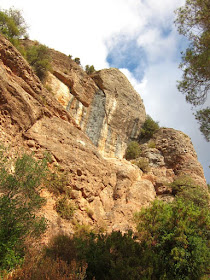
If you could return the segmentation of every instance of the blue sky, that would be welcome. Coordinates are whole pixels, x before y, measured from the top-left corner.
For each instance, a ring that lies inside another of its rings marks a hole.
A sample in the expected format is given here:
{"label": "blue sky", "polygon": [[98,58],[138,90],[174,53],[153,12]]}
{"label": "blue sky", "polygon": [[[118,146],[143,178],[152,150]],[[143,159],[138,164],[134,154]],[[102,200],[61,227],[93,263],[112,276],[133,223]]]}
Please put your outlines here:
{"label": "blue sky", "polygon": [[53,1],[47,0],[43,1],[13,0],[1,0],[0,7],[6,9],[13,6],[23,11],[23,15],[29,26],[29,34],[31,39],[37,40],[46,45],[74,57],[80,57],[82,65],[94,65],[97,70],[110,67],[117,67],[125,74],[144,101],[147,113],[159,122],[161,126],[171,127],[182,131],[190,136],[194,145],[199,160],[203,165],[207,181],[210,182],[210,143],[206,142],[199,131],[197,123],[192,115],[191,106],[185,102],[185,98],[176,88],[177,81],[181,78],[182,73],[178,66],[180,62],[180,51],[185,49],[187,45],[186,39],[178,35],[174,22],[175,17],[174,10],[184,4],[185,0],[88,0],[67,0]]}
{"label": "blue sky", "polygon": [[148,63],[147,60],[147,56],[145,52],[143,47],[142,47],[137,44],[137,40],[133,39],[134,40],[127,40],[123,38],[117,42],[117,44],[112,47],[109,51],[106,59],[110,67],[123,68],[125,68],[129,70],[137,80],[141,81],[144,77],[144,71],[146,68]]}

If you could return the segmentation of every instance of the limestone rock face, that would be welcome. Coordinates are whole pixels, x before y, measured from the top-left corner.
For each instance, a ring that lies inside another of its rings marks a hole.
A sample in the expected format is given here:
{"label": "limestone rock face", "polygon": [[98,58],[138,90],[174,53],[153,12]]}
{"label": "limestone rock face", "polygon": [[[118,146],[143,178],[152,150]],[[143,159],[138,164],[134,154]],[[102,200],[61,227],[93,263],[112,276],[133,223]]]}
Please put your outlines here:
{"label": "limestone rock face", "polygon": [[[94,134],[93,140],[98,143],[97,145],[100,151],[106,156],[121,158],[124,153],[128,140],[133,139],[137,139],[139,134],[140,129],[144,122],[146,115],[143,103],[138,93],[133,88],[125,76],[118,69],[113,68],[101,70],[95,73],[91,76],[103,94],[101,97],[103,99],[104,105],[103,109],[101,108],[100,112],[104,111],[103,123],[101,120],[102,125],[98,125],[98,130],[100,129],[101,133],[99,139],[95,138],[97,134]],[[91,110],[92,116],[96,115],[94,107]],[[87,134],[90,126],[93,127],[93,123],[88,125]]]}
{"label": "limestone rock face", "polygon": [[173,169],[176,176],[183,175],[188,175],[192,177],[196,181],[200,184],[206,185],[203,169],[201,165],[198,161],[197,156],[192,143],[190,139],[187,135],[180,131],[175,130],[171,128],[161,128],[155,136],[155,141],[157,149],[160,151],[164,158],[165,166],[169,169]]}
{"label": "limestone rock face", "polygon": [[52,61],[53,72],[49,74],[46,82],[48,87],[63,107],[70,113],[75,121],[88,136],[101,153],[103,155],[109,157],[114,157],[123,158],[127,144],[130,139],[137,139],[140,128],[145,120],[146,113],[143,103],[139,95],[133,88],[125,76],[117,69],[107,69],[95,72],[91,77],[85,73],[81,67],[68,57],[54,50],[50,50]]}
{"label": "limestone rock face", "polygon": [[64,84],[69,88],[71,94],[80,102],[87,108],[90,104],[96,91],[97,91],[97,88],[95,84],[92,80],[82,69],[79,65],[67,56],[63,54],[52,49],[51,48],[50,53],[52,60],[53,75],[56,77]]}
{"label": "limestone rock face", "polygon": [[167,196],[171,194],[172,190],[168,185],[174,181],[178,177],[183,175],[191,177],[195,183],[206,188],[206,182],[201,164],[198,162],[197,155],[195,151],[191,141],[189,137],[182,132],[171,128],[160,128],[158,132],[157,131],[151,141],[155,144],[155,148],[149,148],[147,144],[143,144],[141,147],[142,151],[142,156],[149,160],[149,172],[141,177],[151,181],[155,188],[157,195],[160,196],[166,195]]}
{"label": "limestone rock face", "polygon": [[[43,194],[47,199],[47,203],[42,211],[49,221],[49,227],[47,238],[53,234],[59,233],[74,233],[73,220],[77,224],[88,224],[95,227],[102,227],[109,231],[114,229],[125,230],[133,227],[133,213],[154,199],[156,194],[153,185],[148,179],[141,180],[142,172],[138,168],[125,160],[114,159],[110,160],[103,158],[97,148],[76,122],[74,117],[61,105],[53,95],[45,89],[28,64],[11,44],[0,35],[0,128],[1,144],[12,147],[11,155],[22,149],[28,152],[33,152],[35,157],[41,158],[46,151],[52,155],[53,161],[50,165],[57,164],[70,175],[68,184],[71,191],[71,199],[76,208],[72,221],[61,219],[55,210],[56,198],[47,190],[43,190]],[[98,100],[94,95],[90,108],[90,113],[94,103],[96,108],[107,105],[103,100],[105,93],[97,87]],[[54,84],[59,90],[59,82],[52,73]],[[102,112],[100,119],[106,118]],[[67,88],[62,85],[62,90]]]}
{"label": "limestone rock face", "polygon": [[[133,217],[134,212],[139,211],[142,206],[146,206],[158,195],[169,195],[170,191],[166,186],[180,174],[188,174],[200,184],[206,185],[201,165],[197,162],[197,157],[189,137],[178,131],[171,129],[161,129],[154,135],[155,148],[149,148],[146,144],[142,151],[142,157],[146,157],[150,168],[148,172],[143,172],[136,166],[122,158],[128,141],[137,137],[138,131],[145,119],[145,110],[140,97],[134,90],[123,74],[116,69],[102,70],[90,77],[77,65],[70,58],[55,52],[53,71],[48,76],[47,90],[36,76],[33,71],[17,50],[5,39],[5,38],[0,35],[0,143],[12,147],[9,156],[15,156],[16,151],[23,149],[28,152],[33,152],[36,158],[41,158],[46,151],[52,155],[52,161],[48,167],[53,168],[57,164],[69,175],[68,186],[72,202],[76,209],[73,217],[70,221],[60,218],[55,209],[57,197],[44,188],[42,195],[47,198],[47,203],[42,211],[49,222],[49,228],[46,239],[57,233],[73,233],[76,225],[89,225],[93,227],[103,228],[108,232],[115,230],[125,231],[131,228],[135,228]],[[168,202],[171,197],[167,197]]]}

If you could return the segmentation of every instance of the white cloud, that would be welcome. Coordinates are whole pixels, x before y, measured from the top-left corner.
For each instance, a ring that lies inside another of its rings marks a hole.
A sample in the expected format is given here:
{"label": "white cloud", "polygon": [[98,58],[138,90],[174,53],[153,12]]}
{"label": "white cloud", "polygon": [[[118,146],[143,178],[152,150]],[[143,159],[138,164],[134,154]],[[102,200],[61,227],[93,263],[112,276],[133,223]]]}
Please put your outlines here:
{"label": "white cloud", "polygon": [[206,142],[201,134],[200,134],[198,125],[193,115],[192,116],[191,106],[185,102],[185,98],[181,93],[177,92],[176,86],[176,82],[180,77],[181,71],[177,69],[177,64],[172,62],[165,63],[165,62],[153,65],[146,70],[144,78],[142,82],[137,81],[132,74],[126,69],[120,69],[130,81],[133,86],[143,99],[147,114],[149,114],[155,121],[159,121],[160,126],[167,127],[171,127],[175,129],[180,130],[190,136],[198,156],[199,161],[202,163],[207,180],[210,182],[209,170],[208,166],[210,166],[210,160],[208,152],[210,144]]}

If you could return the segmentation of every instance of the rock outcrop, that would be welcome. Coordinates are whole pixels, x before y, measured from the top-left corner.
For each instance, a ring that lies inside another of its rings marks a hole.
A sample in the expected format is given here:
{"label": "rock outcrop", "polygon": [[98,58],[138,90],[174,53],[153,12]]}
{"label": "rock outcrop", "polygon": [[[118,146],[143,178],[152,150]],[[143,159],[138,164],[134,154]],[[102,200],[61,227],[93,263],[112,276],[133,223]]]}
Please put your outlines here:
{"label": "rock outcrop", "polygon": [[150,170],[142,176],[152,181],[158,195],[166,194],[170,194],[170,189],[167,185],[174,181],[177,177],[182,176],[188,176],[192,178],[194,182],[201,186],[206,187],[206,181],[204,175],[203,169],[200,163],[198,162],[197,155],[190,139],[187,135],[180,131],[170,128],[160,128],[150,141],[154,144],[155,148],[149,148],[147,144],[141,146],[142,150],[142,155],[148,159]]}
{"label": "rock outcrop", "polygon": [[[33,151],[36,157],[42,157],[43,152],[48,151],[52,156],[54,163],[59,164],[63,170],[69,173],[70,177],[69,182],[72,198],[77,208],[74,215],[74,223],[83,224],[89,224],[93,226],[106,228],[109,231],[116,229],[124,230],[132,226],[133,220],[133,210],[137,211],[143,205],[145,205],[155,198],[155,191],[153,185],[148,181],[141,181],[142,172],[135,166],[124,160],[118,160],[110,161],[103,158],[97,148],[77,123],[75,118],[59,103],[52,93],[48,92],[43,86],[28,64],[14,47],[4,38],[0,35],[0,87],[1,141],[6,146],[10,145],[14,154],[18,148],[23,148],[27,151]],[[68,233],[73,231],[73,227],[72,223],[60,218],[54,208],[56,200],[46,189],[43,194],[49,199],[43,212],[50,222],[50,229],[48,233],[64,232]],[[94,103],[95,97],[92,97],[93,101],[90,106],[90,115]],[[94,214],[90,216],[86,213],[89,208]],[[124,134],[127,142],[128,137],[125,130]],[[98,87],[95,92],[103,92]],[[141,200],[141,190],[143,195]],[[119,71],[113,70],[119,74]]]}
{"label": "rock outcrop", "polygon": [[121,72],[116,69],[100,70],[90,77],[73,61],[68,57],[52,50],[53,72],[49,74],[46,89],[42,84],[28,64],[19,53],[5,38],[0,35],[0,142],[6,146],[10,146],[13,154],[19,149],[34,153],[35,157],[40,158],[47,150],[52,156],[51,169],[55,163],[70,175],[68,185],[71,191],[71,200],[77,208],[71,221],[60,218],[55,209],[56,197],[46,189],[42,194],[48,199],[43,211],[48,220],[50,225],[47,236],[60,232],[69,233],[73,232],[75,224],[86,224],[96,227],[103,227],[106,231],[117,230],[123,231],[133,227],[133,213],[149,203],[156,198],[156,193],[162,194],[167,183],[173,181],[176,176],[182,173],[188,173],[201,184],[205,185],[205,180],[202,168],[197,160],[196,154],[188,137],[182,133],[171,129],[160,129],[154,137],[155,148],[148,148],[147,144],[142,150],[142,156],[148,159],[150,170],[144,173],[136,166],[122,158],[128,141],[137,137],[140,128],[145,119],[145,110],[141,99]]}
{"label": "rock outcrop", "polygon": [[68,57],[51,49],[52,65],[53,71],[49,74],[46,82],[47,86],[52,92],[57,99],[72,116],[76,122],[89,137],[93,143],[98,148],[102,155],[109,157],[114,157],[123,158],[127,144],[132,139],[137,139],[139,131],[145,120],[146,115],[143,103],[138,93],[133,88],[125,76],[117,69],[112,68],[99,71],[90,76],[85,73],[80,66]]}

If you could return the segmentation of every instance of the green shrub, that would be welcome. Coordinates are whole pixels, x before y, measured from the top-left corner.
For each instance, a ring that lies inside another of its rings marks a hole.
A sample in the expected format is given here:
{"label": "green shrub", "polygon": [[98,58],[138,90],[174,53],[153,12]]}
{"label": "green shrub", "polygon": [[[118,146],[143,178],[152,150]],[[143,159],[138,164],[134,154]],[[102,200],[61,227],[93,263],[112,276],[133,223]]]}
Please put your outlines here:
{"label": "green shrub", "polygon": [[148,158],[142,157],[141,157],[137,159],[132,161],[132,163],[136,165],[144,172],[149,172],[150,168],[149,167],[149,162]]}
{"label": "green shrub", "polygon": [[70,178],[69,180],[69,175],[67,171],[61,171],[58,165],[57,167],[55,167],[53,171],[49,172],[48,175],[46,179],[46,183],[48,190],[58,196],[58,195],[63,194],[70,195],[70,191],[72,190],[66,187],[69,185]]}
{"label": "green shrub", "polygon": [[45,249],[45,255],[50,258],[55,260],[58,259],[59,259],[66,262],[68,264],[69,264],[74,260],[76,259],[77,254],[75,240],[69,236],[67,235],[59,234],[51,239],[49,243]]}
{"label": "green shrub", "polygon": [[91,65],[86,65],[85,68],[86,73],[90,75],[91,74],[95,72],[96,71],[93,65],[89,66]]}
{"label": "green shrub", "polygon": [[58,213],[62,218],[70,220],[73,216],[74,212],[76,209],[76,208],[73,204],[68,198],[64,196],[64,197],[61,198],[57,201],[56,206],[56,210]]}
{"label": "green shrub", "polygon": [[77,57],[73,60],[79,65],[81,65],[81,63],[80,58]]}
{"label": "green shrub", "polygon": [[151,140],[148,142],[148,148],[156,148],[156,144],[155,141]]}
{"label": "green shrub", "polygon": [[44,45],[39,44],[37,45],[31,46],[26,48],[26,56],[27,60],[34,70],[36,74],[40,79],[43,82],[47,75],[47,72],[51,70],[51,59],[48,47],[47,47]]}
{"label": "green shrub", "polygon": [[195,204],[200,207],[208,207],[209,203],[209,195],[208,191],[203,188],[199,186],[194,182],[192,178],[186,175],[182,175],[178,177],[169,185],[172,189],[172,194],[184,199],[192,201]]}
{"label": "green shrub", "polygon": [[8,156],[4,156],[4,152],[1,151],[0,156],[1,167],[0,168],[0,188],[3,193],[0,197],[0,274],[3,269],[9,270],[21,262],[24,255],[25,242],[29,237],[38,238],[42,232],[44,232],[46,228],[46,223],[45,219],[39,216],[36,216],[36,211],[41,208],[45,201],[39,194],[40,187],[46,175],[47,169],[46,161],[37,161],[30,156],[25,154],[12,163],[13,169],[6,159]]}
{"label": "green shrub", "polygon": [[155,122],[148,114],[146,120],[141,129],[139,138],[140,140],[142,139],[146,140],[150,139],[159,128],[158,122]]}
{"label": "green shrub", "polygon": [[54,95],[53,91],[50,85],[44,84],[44,86],[48,92],[52,93]]}
{"label": "green shrub", "polygon": [[106,280],[116,280],[120,279],[133,280],[143,279],[141,276],[142,267],[141,266],[141,260],[143,256],[140,244],[136,242],[131,231],[130,232],[123,234],[120,232],[113,232],[110,234],[94,234],[92,233],[84,238],[80,238],[76,239],[77,250],[78,254],[78,260],[82,260],[86,262],[88,266],[86,272],[87,276],[86,279],[89,280],[95,279]]}
{"label": "green shrub", "polygon": [[183,191],[183,189],[188,188],[192,188],[196,185],[195,184],[191,177],[187,175],[181,175],[177,177],[170,185],[170,186],[172,189],[172,194],[174,195],[178,194],[178,193]]}
{"label": "green shrub", "polygon": [[[21,267],[12,272],[13,273],[4,279],[9,280],[84,280],[86,275],[86,264],[76,263],[75,259],[68,263],[60,258],[46,255],[44,250],[40,251],[33,249],[27,254],[25,258],[24,263]],[[57,247],[61,248],[66,251],[68,250],[68,255],[70,255],[71,248],[68,242],[68,247],[61,246],[60,242]]]}
{"label": "green shrub", "polygon": [[144,268],[142,279],[146,279],[189,280],[197,280],[202,278],[208,271],[208,265],[210,254],[208,239],[208,233],[210,224],[209,217],[209,209],[203,209],[192,202],[178,197],[173,203],[165,203],[161,201],[156,201],[148,208],[142,209],[140,213],[136,214],[136,220],[138,224],[138,230],[142,248],[144,252],[144,256],[142,260],[142,264]]}
{"label": "green shrub", "polygon": [[138,143],[139,142],[133,141],[129,143],[127,149],[126,148],[125,158],[129,160],[132,159],[134,159],[140,156],[141,153],[140,146]]}

